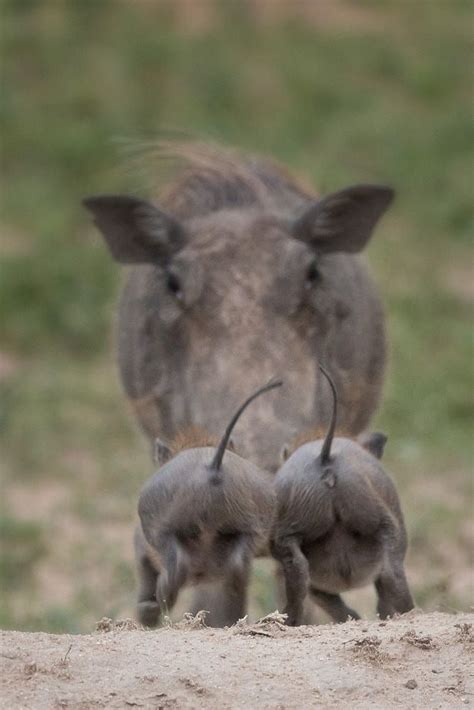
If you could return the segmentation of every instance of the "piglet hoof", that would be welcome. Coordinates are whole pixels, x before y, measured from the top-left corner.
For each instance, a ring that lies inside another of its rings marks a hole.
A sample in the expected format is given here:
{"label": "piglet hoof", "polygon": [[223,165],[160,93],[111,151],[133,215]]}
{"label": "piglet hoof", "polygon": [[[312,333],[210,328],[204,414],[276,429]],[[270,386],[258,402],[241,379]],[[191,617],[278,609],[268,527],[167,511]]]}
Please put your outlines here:
{"label": "piglet hoof", "polygon": [[346,618],[341,621],[340,623],[344,623],[348,621],[356,621],[361,619],[361,616],[355,611],[349,608],[347,612]]}
{"label": "piglet hoof", "polygon": [[297,615],[291,613],[286,610],[285,609],[284,614],[285,614],[287,618],[286,618],[284,623],[288,626],[295,626],[299,625],[299,621],[298,620]]}
{"label": "piglet hoof", "polygon": [[148,600],[137,603],[137,616],[139,621],[143,626],[152,627],[157,626],[160,614],[160,608],[159,604],[155,601]]}

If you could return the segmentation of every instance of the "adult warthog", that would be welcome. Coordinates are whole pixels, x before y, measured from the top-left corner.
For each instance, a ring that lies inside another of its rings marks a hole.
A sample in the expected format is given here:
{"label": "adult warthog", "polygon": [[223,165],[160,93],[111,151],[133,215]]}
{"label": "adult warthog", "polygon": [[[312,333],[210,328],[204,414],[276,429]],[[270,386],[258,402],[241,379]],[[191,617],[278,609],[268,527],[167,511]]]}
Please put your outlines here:
{"label": "adult warthog", "polygon": [[321,198],[274,163],[196,144],[172,146],[181,167],[162,195],[158,205],[129,196],[103,195],[87,198],[83,203],[92,212],[114,259],[132,266],[121,298],[118,331],[120,371],[125,391],[147,436],[169,439],[182,429],[196,425],[217,434],[246,394],[274,375],[283,376],[286,384],[280,398],[261,398],[235,431],[235,448],[259,466],[275,470],[281,446],[297,432],[326,423],[331,415],[331,400],[319,374],[318,362],[329,363],[340,397],[340,428],[352,436],[364,430],[377,405],[381,392],[386,352],[383,311],[376,290],[359,255],[371,237],[372,231],[392,200],[393,190],[381,185],[355,185]]}

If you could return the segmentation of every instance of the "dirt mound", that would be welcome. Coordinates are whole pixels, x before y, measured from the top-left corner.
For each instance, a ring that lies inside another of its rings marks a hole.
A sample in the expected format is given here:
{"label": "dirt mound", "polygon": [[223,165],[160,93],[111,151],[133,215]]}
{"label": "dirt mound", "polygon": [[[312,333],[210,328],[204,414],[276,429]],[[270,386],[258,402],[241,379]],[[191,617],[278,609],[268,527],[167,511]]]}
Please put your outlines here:
{"label": "dirt mound", "polygon": [[230,629],[214,630],[189,620],[154,631],[137,630],[132,623],[100,623],[101,631],[91,635],[74,636],[37,633],[1,632],[1,708],[136,708],[173,709],[203,708],[283,710],[301,708],[457,708],[474,702],[474,684],[469,672],[469,656],[474,648],[474,614],[411,613],[400,618],[388,621],[352,621],[344,624],[294,628],[283,627],[280,615],[274,614],[253,625],[242,622]]}

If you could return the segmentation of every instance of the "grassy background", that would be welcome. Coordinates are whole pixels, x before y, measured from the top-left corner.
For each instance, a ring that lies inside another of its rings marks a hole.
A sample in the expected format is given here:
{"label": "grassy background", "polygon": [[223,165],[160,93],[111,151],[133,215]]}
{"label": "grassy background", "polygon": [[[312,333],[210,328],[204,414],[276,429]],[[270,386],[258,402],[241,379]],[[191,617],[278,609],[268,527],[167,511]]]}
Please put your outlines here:
{"label": "grassy background", "polygon": [[[472,545],[472,344],[469,318],[473,294],[470,247],[472,181],[471,50],[472,3],[468,0],[303,0],[132,2],[116,0],[1,0],[2,94],[0,105],[2,149],[0,321],[3,330],[0,351],[1,540],[1,627],[85,632],[101,615],[131,615],[134,589],[131,537],[137,492],[150,471],[147,446],[135,429],[114,369],[113,318],[121,276],[80,207],[81,196],[96,192],[126,191],[146,196],[151,187],[149,175],[130,158],[124,143],[151,139],[163,131],[179,130],[272,155],[309,178],[323,192],[351,183],[378,180],[396,185],[399,198],[370,247],[369,257],[387,306],[393,355],[383,405],[374,423],[391,435],[386,460],[399,486],[411,538],[408,572],[418,603],[425,609],[467,609],[473,601],[469,550]],[[253,612],[275,608],[267,563],[255,571]]]}

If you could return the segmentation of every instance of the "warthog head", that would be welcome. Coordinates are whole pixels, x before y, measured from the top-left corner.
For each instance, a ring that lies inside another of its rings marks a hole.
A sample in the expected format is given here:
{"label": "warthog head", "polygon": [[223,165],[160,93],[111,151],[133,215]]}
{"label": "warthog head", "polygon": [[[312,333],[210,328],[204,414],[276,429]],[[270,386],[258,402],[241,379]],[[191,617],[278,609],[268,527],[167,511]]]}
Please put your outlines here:
{"label": "warthog head", "polygon": [[382,307],[357,254],[365,247],[379,218],[392,200],[392,189],[374,185],[356,185],[319,199],[273,163],[239,158],[229,153],[189,146],[180,149],[189,163],[157,204],[128,196],[104,195],[84,200],[115,259],[122,264],[132,266],[121,302],[119,325],[119,359],[123,383],[144,430],[151,436],[171,437],[180,429],[194,424],[216,433],[231,412],[231,403],[242,398],[246,391],[279,372],[287,384],[281,398],[262,398],[236,429],[236,447],[260,465],[275,469],[281,444],[296,432],[327,419],[332,405],[320,383],[318,359],[330,362],[340,394],[340,423],[355,433],[364,428],[378,401],[383,375],[385,348]]}

